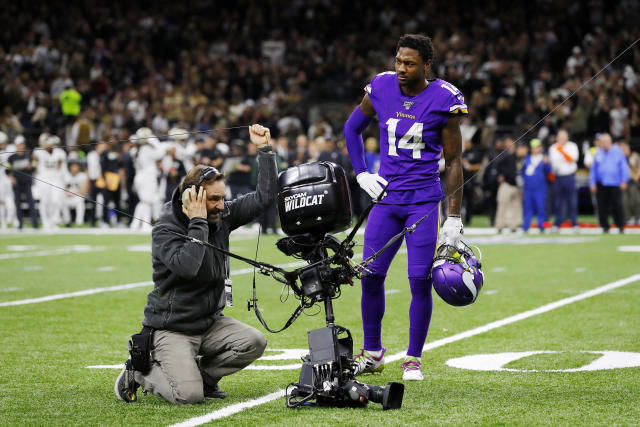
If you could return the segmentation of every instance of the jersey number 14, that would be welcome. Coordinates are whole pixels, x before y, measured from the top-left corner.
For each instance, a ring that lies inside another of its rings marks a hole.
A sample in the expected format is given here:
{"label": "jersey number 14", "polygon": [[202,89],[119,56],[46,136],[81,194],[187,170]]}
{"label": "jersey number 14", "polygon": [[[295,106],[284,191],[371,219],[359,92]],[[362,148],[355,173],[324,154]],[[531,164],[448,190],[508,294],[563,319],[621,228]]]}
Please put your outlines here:
{"label": "jersey number 14", "polygon": [[393,156],[398,156],[397,149],[407,149],[412,150],[412,157],[415,159],[421,159],[421,152],[420,150],[425,148],[422,138],[423,127],[423,123],[418,122],[414,122],[410,128],[400,139],[396,149],[396,131],[397,125],[400,119],[389,118],[386,123],[388,127],[387,131],[388,135],[388,155]]}

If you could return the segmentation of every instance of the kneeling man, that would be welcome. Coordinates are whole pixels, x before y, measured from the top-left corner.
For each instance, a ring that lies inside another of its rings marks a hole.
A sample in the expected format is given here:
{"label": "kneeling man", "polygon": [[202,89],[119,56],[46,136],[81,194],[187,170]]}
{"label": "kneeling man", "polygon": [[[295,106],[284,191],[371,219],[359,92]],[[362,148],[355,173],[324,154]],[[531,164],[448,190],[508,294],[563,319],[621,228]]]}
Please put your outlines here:
{"label": "kneeling man", "polygon": [[[229,257],[220,252],[171,233],[175,232],[208,242],[217,247],[228,250],[230,232],[259,216],[275,199],[277,194],[277,172],[274,154],[270,152],[270,129],[257,125],[249,127],[251,140],[258,148],[259,176],[257,190],[225,203],[226,188],[223,174],[213,167],[197,166],[189,172],[174,193],[171,201],[165,204],[160,217],[152,232],[152,256],[154,289],[148,295],[148,301],[144,311],[143,334],[149,337],[150,363],[140,372],[137,360],[128,359],[115,384],[115,392],[118,398],[127,402],[135,401],[138,386],[173,403],[189,404],[201,402],[206,398],[222,398],[227,397],[218,384],[221,378],[243,369],[263,354],[267,341],[261,332],[222,313],[226,301],[225,282],[229,291]],[[149,354],[145,348],[141,353]]]}

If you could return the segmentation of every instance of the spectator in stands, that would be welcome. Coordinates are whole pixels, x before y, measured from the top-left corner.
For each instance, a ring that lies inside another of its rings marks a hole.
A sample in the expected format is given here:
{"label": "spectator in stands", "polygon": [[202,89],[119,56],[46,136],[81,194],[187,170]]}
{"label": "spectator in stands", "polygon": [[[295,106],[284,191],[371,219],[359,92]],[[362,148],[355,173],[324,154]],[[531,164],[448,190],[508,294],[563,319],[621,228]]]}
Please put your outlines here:
{"label": "spectator in stands", "polygon": [[332,162],[344,168],[346,167],[346,163],[350,161],[346,158],[343,154],[336,146],[335,141],[331,138],[318,137],[316,140],[321,148],[321,152],[319,156],[318,161],[323,161]]}
{"label": "spectator in stands", "polygon": [[63,116],[64,116],[66,124],[70,124],[80,115],[81,109],[80,102],[81,104],[82,96],[71,84],[67,84],[64,91],[61,93],[59,98]]}
{"label": "spectator in stands", "polygon": [[623,106],[621,97],[615,97],[614,100],[613,107],[610,111],[610,133],[613,139],[617,141],[623,138],[627,139],[630,137],[629,120],[629,110]]}
{"label": "spectator in stands", "polygon": [[220,170],[224,161],[224,156],[216,147],[218,143],[217,139],[209,135],[205,135],[204,140],[204,146],[197,154],[198,159],[199,159],[198,163],[207,166],[212,166]]}
{"label": "spectator in stands", "polygon": [[303,134],[299,134],[296,138],[296,148],[289,160],[290,160],[292,166],[296,166],[302,164],[307,163],[309,159],[308,148],[308,138]]}
{"label": "spectator in stands", "polygon": [[624,231],[624,213],[622,201],[622,192],[626,190],[629,179],[629,168],[624,154],[621,148],[612,143],[612,139],[610,134],[606,133],[600,136],[600,147],[596,152],[593,165],[590,171],[590,186],[591,192],[596,194],[598,207],[598,214],[600,225],[606,234],[609,230],[609,224],[608,220],[609,214],[612,214],[615,223],[622,234]]}
{"label": "spectator in stands", "polygon": [[73,146],[75,147],[85,145],[96,139],[95,130],[87,112],[84,112],[78,116],[76,120],[70,129],[69,136],[66,141],[67,147]]}
{"label": "spectator in stands", "polygon": [[286,136],[280,135],[276,140],[276,146],[275,150],[281,162],[284,169],[288,168],[290,163],[289,158],[290,157],[289,140]]}
{"label": "spectator in stands", "polygon": [[244,153],[242,145],[238,142],[233,142],[231,145],[231,154],[225,161],[225,168],[221,171],[228,177],[227,184],[229,186],[231,194],[231,199],[235,199],[251,191],[251,157]]}
{"label": "spectator in stands", "polygon": [[556,231],[564,224],[565,211],[573,226],[576,230],[578,226],[577,213],[577,191],[575,175],[577,168],[577,162],[579,154],[577,145],[573,142],[569,140],[569,136],[566,130],[561,130],[557,133],[556,142],[549,148],[549,159],[552,171],[555,177],[553,185],[553,192],[555,208],[555,220],[553,230]]}

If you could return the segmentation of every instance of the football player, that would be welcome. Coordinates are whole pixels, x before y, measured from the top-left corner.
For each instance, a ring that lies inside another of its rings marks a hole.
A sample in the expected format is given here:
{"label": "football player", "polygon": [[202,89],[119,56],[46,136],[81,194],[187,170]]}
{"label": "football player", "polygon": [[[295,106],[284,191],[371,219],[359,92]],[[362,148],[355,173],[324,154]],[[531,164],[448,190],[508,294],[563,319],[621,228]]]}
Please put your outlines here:
{"label": "football player", "polygon": [[76,196],[75,194],[86,197],[89,193],[89,180],[87,174],[81,170],[78,161],[74,160],[69,162],[69,172],[66,177],[66,185],[68,190],[73,193],[66,193],[65,202],[62,213],[63,221],[67,226],[71,226],[71,215],[70,210],[74,209],[76,214],[75,221],[76,225],[80,226],[84,223],[85,209],[85,198]]}
{"label": "football player", "polygon": [[15,208],[14,206],[13,193],[10,181],[6,173],[6,168],[8,165],[8,159],[14,150],[15,152],[15,146],[9,149],[7,145],[8,137],[4,132],[0,131],[0,229],[4,229],[11,223],[12,213]]}
{"label": "football player", "polygon": [[[443,151],[446,166],[446,185],[449,190],[449,214],[440,231],[440,243],[458,246],[462,229],[460,210],[462,198],[462,183],[460,116],[468,113],[461,91],[444,80],[428,78],[433,60],[433,46],[430,38],[420,35],[403,35],[396,46],[395,72],[384,72],[375,76],[365,88],[364,98],[345,124],[344,131],[350,158],[360,186],[374,199],[388,186],[384,198],[371,210],[365,230],[363,260],[381,249],[389,239],[422,217],[426,216],[413,233],[407,236],[409,285],[411,293],[409,316],[409,343],[403,367],[403,380],[422,380],[421,357],[432,313],[431,280],[429,276],[438,240],[439,204],[443,197],[437,165]],[[403,240],[399,240],[375,260],[370,266],[371,273],[362,278],[361,312],[363,321],[364,342],[363,351],[354,358],[355,374],[380,371],[384,368],[385,350],[381,341],[381,326],[385,308],[384,282],[389,267]],[[367,172],[362,133],[377,114],[380,133],[380,168],[377,174]]]}
{"label": "football player", "polygon": [[[37,191],[39,198],[39,210],[43,228],[56,228],[61,221],[61,215],[64,203],[65,193],[59,188],[64,188],[65,184],[66,158],[66,154],[64,150],[59,148],[61,140],[58,136],[54,135],[42,134],[39,139],[40,147],[45,149],[35,151],[33,155],[33,159],[36,166],[36,175],[39,180],[36,185]],[[57,188],[49,184],[57,186]]]}
{"label": "football player", "polygon": [[158,180],[160,176],[160,171],[158,165],[165,154],[166,147],[158,139],[149,128],[140,128],[131,139],[136,145],[131,151],[132,155],[135,160],[135,164],[136,172],[134,180],[134,188],[140,200],[136,206],[134,213],[135,218],[129,226],[133,229],[151,230],[151,219],[157,216],[153,213],[157,211],[156,205],[160,203],[164,200],[164,195],[160,195],[159,191]]}

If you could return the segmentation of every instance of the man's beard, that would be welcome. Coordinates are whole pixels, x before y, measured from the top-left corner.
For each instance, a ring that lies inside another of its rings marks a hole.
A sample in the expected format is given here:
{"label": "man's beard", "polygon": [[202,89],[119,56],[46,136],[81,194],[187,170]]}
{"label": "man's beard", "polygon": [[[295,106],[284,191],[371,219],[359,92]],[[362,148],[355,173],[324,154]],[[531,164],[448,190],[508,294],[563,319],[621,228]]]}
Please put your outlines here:
{"label": "man's beard", "polygon": [[210,224],[215,225],[219,222],[220,218],[221,212],[217,211],[215,212],[211,212],[207,214],[207,222]]}

